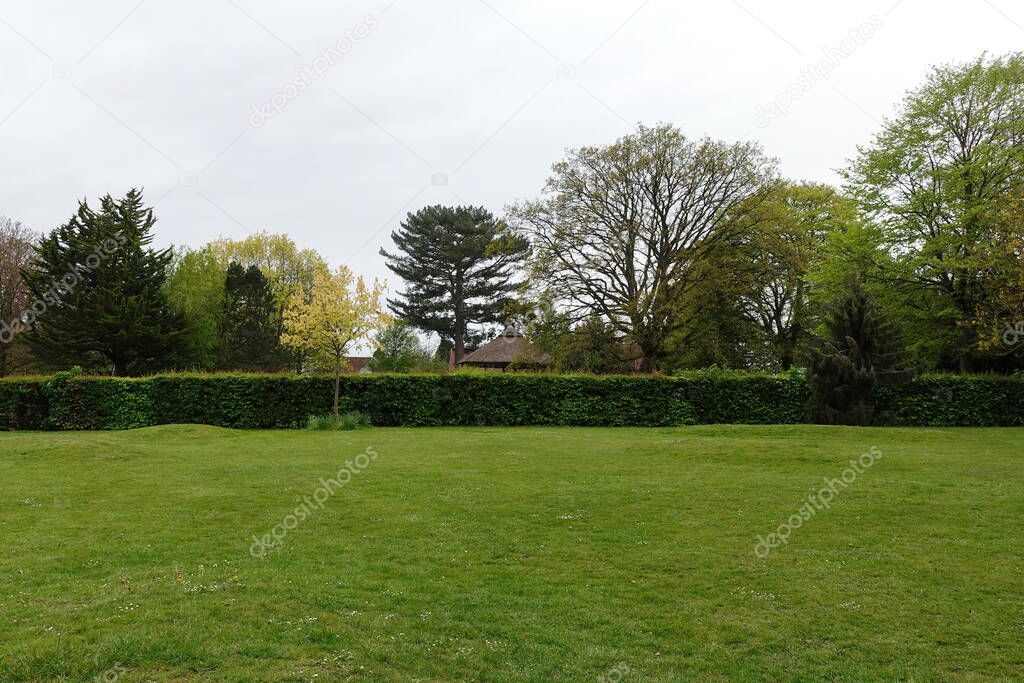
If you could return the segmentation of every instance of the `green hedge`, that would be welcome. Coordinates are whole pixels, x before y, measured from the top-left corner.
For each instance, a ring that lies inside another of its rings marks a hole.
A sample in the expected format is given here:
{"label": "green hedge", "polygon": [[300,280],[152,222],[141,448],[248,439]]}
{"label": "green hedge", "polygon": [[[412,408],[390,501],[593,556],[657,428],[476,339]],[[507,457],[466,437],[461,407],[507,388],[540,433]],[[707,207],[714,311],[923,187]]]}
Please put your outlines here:
{"label": "green hedge", "polygon": [[[378,426],[501,425],[661,426],[704,424],[792,424],[804,421],[808,390],[802,377],[696,373],[675,377],[610,377],[459,373],[450,375],[352,375],[342,379],[342,409],[367,413]],[[9,379],[0,381],[0,429],[43,430],[109,430],[178,423],[198,423],[233,428],[293,428],[303,425],[309,416],[329,413],[333,392],[333,378],[239,375],[172,375],[138,379],[84,378],[62,373],[48,379]],[[935,426],[1024,426],[1024,377],[925,377],[899,389],[880,389],[876,400],[879,424]]]}

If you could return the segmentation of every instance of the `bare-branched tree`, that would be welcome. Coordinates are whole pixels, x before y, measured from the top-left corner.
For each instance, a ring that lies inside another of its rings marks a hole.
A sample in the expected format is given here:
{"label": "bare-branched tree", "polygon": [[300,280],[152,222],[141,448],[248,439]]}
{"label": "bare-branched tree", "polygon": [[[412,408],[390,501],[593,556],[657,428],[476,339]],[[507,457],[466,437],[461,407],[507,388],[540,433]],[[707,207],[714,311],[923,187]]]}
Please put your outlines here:
{"label": "bare-branched tree", "polygon": [[681,304],[709,274],[702,263],[718,244],[750,229],[756,207],[776,181],[776,163],[755,143],[729,144],[708,139],[691,141],[670,124],[651,128],[641,126],[638,131],[606,147],[586,147],[571,151],[565,160],[555,165],[542,199],[512,207],[510,219],[532,242],[535,250],[534,275],[549,297],[575,316],[600,315],[643,352],[643,369],[654,371],[667,339],[691,323],[701,307]]}
{"label": "bare-branched tree", "polygon": [[25,355],[17,337],[15,321],[20,317],[28,302],[28,291],[21,275],[21,270],[28,266],[34,254],[34,245],[39,237],[20,222],[0,215],[0,377],[6,376],[20,367],[25,359]]}

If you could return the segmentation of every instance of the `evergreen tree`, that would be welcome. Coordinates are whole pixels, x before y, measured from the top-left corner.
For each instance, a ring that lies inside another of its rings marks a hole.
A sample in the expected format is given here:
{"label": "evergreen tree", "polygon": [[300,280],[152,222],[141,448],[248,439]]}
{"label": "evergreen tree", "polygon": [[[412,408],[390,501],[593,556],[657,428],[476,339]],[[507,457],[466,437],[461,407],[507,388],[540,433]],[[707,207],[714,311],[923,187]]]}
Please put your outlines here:
{"label": "evergreen tree", "polygon": [[259,372],[278,371],[283,361],[278,334],[279,325],[277,304],[269,280],[255,264],[246,269],[237,262],[232,262],[227,269],[224,290],[223,314],[220,337],[220,369]]}
{"label": "evergreen tree", "polygon": [[172,251],[151,249],[152,229],[156,221],[150,208],[144,207],[142,193],[134,188],[121,201],[105,195],[97,212],[81,201],[77,213],[64,225],[50,232],[36,248],[36,256],[23,276],[36,304],[23,317],[24,324],[33,329],[26,339],[35,356],[45,364],[60,367],[79,365],[94,370],[105,369],[119,376],[136,375],[175,367],[179,363],[185,329],[185,320],[169,308],[164,289]]}
{"label": "evergreen tree", "polygon": [[894,385],[907,381],[910,373],[903,368],[906,356],[905,347],[892,326],[879,312],[871,298],[858,282],[853,282],[847,294],[832,305],[826,313],[825,324],[829,337],[811,352],[808,373],[811,395],[808,408],[811,421],[820,424],[870,425],[874,417],[873,394],[877,384]]}
{"label": "evergreen tree", "polygon": [[380,253],[386,258],[388,267],[407,283],[400,299],[388,299],[389,307],[396,315],[422,330],[434,332],[453,343],[456,363],[464,357],[467,343],[471,338],[470,325],[499,322],[503,310],[521,284],[514,279],[514,267],[528,254],[529,246],[524,239],[514,236],[505,225],[484,208],[431,206],[409,215],[392,237],[401,254],[392,254],[382,249]]}

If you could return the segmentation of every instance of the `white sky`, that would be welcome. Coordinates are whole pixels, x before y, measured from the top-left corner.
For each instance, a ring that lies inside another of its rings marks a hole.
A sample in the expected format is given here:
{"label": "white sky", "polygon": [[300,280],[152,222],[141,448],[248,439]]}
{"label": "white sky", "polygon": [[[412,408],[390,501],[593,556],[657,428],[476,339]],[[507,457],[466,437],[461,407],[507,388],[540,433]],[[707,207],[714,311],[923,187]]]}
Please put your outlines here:
{"label": "white sky", "polygon": [[[873,135],[906,90],[920,83],[929,65],[1018,49],[1024,42],[1024,7],[1008,0],[891,0],[841,3],[755,0],[704,2],[661,0],[380,0],[271,2],[267,0],[110,0],[95,2],[0,0],[0,211],[43,232],[71,216],[78,200],[143,186],[158,215],[158,243],[200,245],[217,236],[239,237],[260,229],[289,233],[302,246],[315,247],[334,265],[348,261],[358,273],[387,276],[378,251],[405,212],[432,203],[479,203],[499,214],[509,202],[538,195],[552,163],[569,147],[610,142],[638,123],[676,123],[688,136],[760,140],[791,178],[835,182],[835,170]],[[882,27],[793,103],[787,114],[760,128],[755,123],[756,105],[770,103],[816,61],[874,15]],[[267,102],[324,48],[357,30],[365,35],[335,65],[260,127],[251,126],[252,106]],[[448,185],[434,184],[434,174],[447,174]]]}

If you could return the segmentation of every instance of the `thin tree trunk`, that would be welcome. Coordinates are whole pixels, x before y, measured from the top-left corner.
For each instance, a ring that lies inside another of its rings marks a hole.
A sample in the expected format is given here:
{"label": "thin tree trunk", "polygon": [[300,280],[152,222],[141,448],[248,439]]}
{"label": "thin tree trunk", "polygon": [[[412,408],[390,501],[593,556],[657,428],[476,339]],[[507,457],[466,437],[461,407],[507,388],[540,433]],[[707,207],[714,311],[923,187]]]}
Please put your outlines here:
{"label": "thin tree trunk", "polygon": [[454,337],[453,341],[454,357],[456,365],[461,362],[465,354],[465,321],[463,313],[464,304],[462,284],[460,280],[456,285],[455,294]]}
{"label": "thin tree trunk", "polygon": [[458,321],[456,324],[455,337],[453,341],[454,345],[453,351],[454,353],[454,361],[456,365],[461,361],[465,354],[464,333],[460,328]]}
{"label": "thin tree trunk", "polygon": [[971,374],[974,370],[974,365],[973,360],[966,352],[960,356],[959,362],[961,374]]}
{"label": "thin tree trunk", "polygon": [[658,370],[655,353],[655,348],[645,345],[641,345],[642,358],[641,361],[641,372],[645,374],[653,374]]}
{"label": "thin tree trunk", "polygon": [[341,366],[340,361],[336,361],[335,372],[334,390],[333,409],[333,413],[336,423],[340,421],[339,405],[340,399],[340,384]]}

